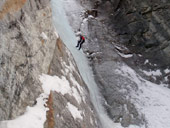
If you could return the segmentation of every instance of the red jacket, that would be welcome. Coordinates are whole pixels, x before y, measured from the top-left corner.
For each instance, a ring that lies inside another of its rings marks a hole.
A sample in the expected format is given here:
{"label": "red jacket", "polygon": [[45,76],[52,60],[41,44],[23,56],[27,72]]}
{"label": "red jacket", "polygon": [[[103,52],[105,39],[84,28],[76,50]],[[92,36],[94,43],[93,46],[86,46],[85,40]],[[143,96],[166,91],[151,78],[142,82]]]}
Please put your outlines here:
{"label": "red jacket", "polygon": [[85,40],[84,36],[81,36],[81,39],[84,40]]}

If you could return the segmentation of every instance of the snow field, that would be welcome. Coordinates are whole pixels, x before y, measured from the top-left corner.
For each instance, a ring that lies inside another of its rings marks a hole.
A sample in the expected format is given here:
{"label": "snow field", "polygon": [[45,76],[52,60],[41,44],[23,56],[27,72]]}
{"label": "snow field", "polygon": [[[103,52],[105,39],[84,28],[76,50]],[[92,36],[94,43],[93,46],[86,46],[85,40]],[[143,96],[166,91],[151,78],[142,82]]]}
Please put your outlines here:
{"label": "snow field", "polygon": [[[143,114],[146,120],[146,127],[144,128],[170,128],[170,90],[162,85],[158,85],[146,80],[142,78],[132,69],[126,65],[122,65],[116,72],[126,77],[135,82],[138,87],[139,88],[137,92],[132,90],[131,98],[132,96],[131,102],[133,102],[133,103],[141,114]],[[159,74],[159,71],[156,73],[154,74]]]}
{"label": "snow field", "polygon": [[73,105],[69,103],[67,103],[67,107],[68,109],[71,113],[74,119],[80,118],[79,119],[83,120],[82,113],[82,111],[78,110],[78,108]]}

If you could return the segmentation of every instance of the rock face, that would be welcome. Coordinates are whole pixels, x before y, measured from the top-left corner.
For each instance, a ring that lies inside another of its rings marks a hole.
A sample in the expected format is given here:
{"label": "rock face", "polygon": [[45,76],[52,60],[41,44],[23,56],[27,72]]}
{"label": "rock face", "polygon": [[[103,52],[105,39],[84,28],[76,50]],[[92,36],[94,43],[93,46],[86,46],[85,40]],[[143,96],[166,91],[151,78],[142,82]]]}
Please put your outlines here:
{"label": "rock face", "polygon": [[0,83],[0,93],[1,97],[0,110],[0,120],[12,119],[21,114],[25,111],[25,107],[29,105],[33,105],[37,97],[42,91],[41,86],[38,79],[41,73],[48,73],[48,70],[50,63],[51,58],[52,60],[54,48],[57,39],[51,20],[51,10],[49,4],[49,2],[43,1],[38,2],[34,1],[14,0],[15,1],[7,0],[0,3],[1,7],[0,34],[1,39],[0,48]]}
{"label": "rock face", "polygon": [[[128,65],[132,67],[136,70],[140,69],[149,70],[155,70],[160,69],[163,75],[161,77],[157,77],[159,80],[156,81],[151,78],[145,77],[147,79],[158,83],[165,80],[162,78],[169,75],[164,72],[165,69],[169,68],[170,62],[169,37],[170,39],[169,30],[169,4],[170,4],[168,0],[141,1],[127,0],[124,1],[120,0],[108,0],[110,1],[103,0],[100,1],[95,1],[91,3],[92,7],[90,8],[95,8],[96,2],[98,3],[97,10],[100,17],[102,17],[102,21],[108,30],[108,34],[112,35],[112,39],[110,39],[110,42],[114,42],[115,44],[122,45],[126,46],[129,50],[127,51],[126,49],[119,51],[125,54],[129,54],[130,53],[134,55],[132,58],[124,59]],[[148,59],[149,63],[145,64],[145,60]],[[104,11],[103,8],[107,8]],[[164,83],[169,83],[170,79],[169,81]]]}
{"label": "rock face", "polygon": [[[5,120],[9,120],[14,119],[24,113],[27,106],[33,106],[36,102],[36,98],[43,92],[41,86],[39,79],[39,77],[42,73],[52,75],[56,75],[60,77],[63,75],[69,79],[71,86],[75,86],[82,85],[79,89],[76,87],[78,94],[85,99],[80,103],[72,96],[68,95],[62,95],[56,92],[51,92],[47,103],[50,110],[48,112],[47,117],[47,121],[45,125],[46,128],[58,128],[65,127],[74,128],[85,127],[92,128],[97,127],[95,113],[91,104],[90,99],[88,95],[88,90],[79,73],[73,58],[71,54],[67,49],[60,39],[58,39],[57,34],[52,23],[52,17],[50,4],[50,0],[4,0],[0,2],[0,71],[0,121]],[[74,119],[72,114],[66,106],[68,101],[70,103],[82,111],[82,119]],[[70,79],[73,78],[77,81],[77,85]],[[74,70],[67,68],[71,65]]]}
{"label": "rock face", "polygon": [[117,38],[119,43],[124,44],[130,49],[133,53],[140,54],[146,59],[150,59],[149,60],[152,64],[156,64],[155,66],[147,65],[143,65],[143,61],[145,61],[141,58],[135,59],[140,62],[136,64],[140,66],[141,67],[156,69],[159,68],[164,69],[170,66],[170,53],[169,55],[170,50],[170,45],[169,40],[170,36],[169,21],[170,17],[169,16],[169,10],[170,2],[167,0],[156,0],[150,1],[144,0],[140,1],[128,0],[124,1],[118,0],[114,0],[116,1],[109,1],[112,6],[112,11],[109,12],[109,22],[111,23],[110,28],[114,30],[116,33],[118,38]]}

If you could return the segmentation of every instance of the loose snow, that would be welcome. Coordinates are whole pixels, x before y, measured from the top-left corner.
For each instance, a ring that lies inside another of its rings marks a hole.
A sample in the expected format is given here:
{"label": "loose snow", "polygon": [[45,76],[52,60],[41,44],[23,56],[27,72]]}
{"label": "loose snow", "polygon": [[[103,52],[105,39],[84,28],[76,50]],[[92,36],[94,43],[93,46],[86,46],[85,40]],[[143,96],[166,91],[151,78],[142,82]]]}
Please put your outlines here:
{"label": "loose snow", "polygon": [[150,71],[152,70],[148,71],[144,71],[143,69],[143,73],[144,73],[148,76],[161,76],[162,74],[160,70],[159,69],[155,71]]}

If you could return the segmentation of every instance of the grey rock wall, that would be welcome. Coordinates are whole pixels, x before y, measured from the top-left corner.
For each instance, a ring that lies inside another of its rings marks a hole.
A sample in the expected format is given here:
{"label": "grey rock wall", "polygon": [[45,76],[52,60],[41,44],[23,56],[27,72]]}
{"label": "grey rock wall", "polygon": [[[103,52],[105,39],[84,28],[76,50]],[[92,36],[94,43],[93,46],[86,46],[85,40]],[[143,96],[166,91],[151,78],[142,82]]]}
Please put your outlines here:
{"label": "grey rock wall", "polygon": [[[140,0],[142,1],[128,0],[122,1],[120,0],[118,5],[116,7],[115,4],[119,1],[117,0],[113,1],[109,3],[112,4],[113,9],[109,12],[109,22],[111,23],[109,27],[115,31],[117,35],[117,38],[118,42],[125,45],[134,53],[143,55],[143,60],[139,58],[135,60],[139,61],[139,63],[135,64],[140,66],[140,68],[145,67],[145,69],[149,68],[154,70],[159,68],[162,70],[168,68],[169,68],[170,62],[169,46],[170,46],[169,40],[170,36],[169,19],[169,10],[170,2],[167,0],[156,0],[150,1]],[[143,62],[145,59],[149,59],[149,60],[152,64],[156,64],[158,66],[144,65]]]}
{"label": "grey rock wall", "polygon": [[[29,105],[31,106],[34,104],[35,100],[42,91],[41,86],[39,82],[39,75],[42,73],[47,73],[49,68],[50,62],[53,56],[54,47],[56,43],[56,36],[54,33],[55,31],[51,19],[51,10],[49,1],[40,3],[42,1],[26,1],[22,0],[18,1],[14,1],[6,0],[1,6],[2,12],[1,10],[0,29],[0,39],[1,37],[0,46],[0,102],[0,120],[12,119],[21,114],[25,111],[25,107]],[[46,39],[43,37],[44,33],[47,37]]]}

